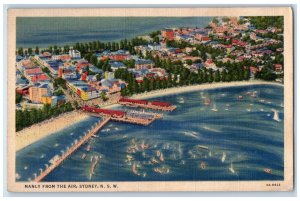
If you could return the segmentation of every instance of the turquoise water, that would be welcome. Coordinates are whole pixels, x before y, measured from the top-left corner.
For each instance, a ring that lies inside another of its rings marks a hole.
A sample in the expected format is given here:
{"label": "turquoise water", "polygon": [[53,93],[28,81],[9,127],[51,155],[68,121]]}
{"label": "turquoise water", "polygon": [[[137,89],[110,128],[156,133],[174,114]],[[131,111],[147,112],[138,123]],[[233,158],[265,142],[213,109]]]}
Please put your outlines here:
{"label": "turquoise water", "polygon": [[[192,181],[257,180],[283,180],[284,159],[283,154],[284,135],[283,112],[283,87],[266,85],[235,87],[200,91],[156,97],[155,100],[168,101],[176,105],[177,109],[172,112],[164,112],[164,118],[156,121],[147,127],[121,123],[109,122],[98,134],[99,138],[93,138],[88,142],[91,147],[90,152],[86,151],[87,144],[83,146],[44,179],[44,181]],[[61,145],[71,142],[99,119],[91,118],[63,131],[48,137],[22,150],[17,153],[17,172],[20,176],[19,180],[24,181],[31,177],[50,158],[62,149]],[[97,164],[92,175],[89,174],[94,156],[99,156],[101,160]],[[128,153],[129,147],[136,143],[138,148],[135,153]],[[203,100],[209,96],[212,102],[210,106],[204,105]],[[274,121],[274,110],[278,111],[280,121]],[[143,150],[139,145],[144,144],[149,145],[149,148]],[[272,169],[272,175],[264,172],[265,168]],[[43,153],[47,156],[44,160],[39,159]],[[158,151],[163,154],[163,159],[157,156]],[[208,150],[199,148],[199,145],[208,147]],[[75,137],[70,140],[70,135],[73,131]],[[86,153],[86,159],[80,158]],[[57,142],[60,147],[54,147]],[[238,100],[239,95],[244,99]]]}
{"label": "turquoise water", "polygon": [[67,44],[73,45],[77,42],[88,42],[96,40],[105,41],[117,41],[123,39],[130,39],[136,36],[145,34],[165,28],[174,27],[205,27],[211,19],[211,17],[17,17],[17,39],[16,37],[17,47],[47,47],[50,45],[57,45],[59,46]]}

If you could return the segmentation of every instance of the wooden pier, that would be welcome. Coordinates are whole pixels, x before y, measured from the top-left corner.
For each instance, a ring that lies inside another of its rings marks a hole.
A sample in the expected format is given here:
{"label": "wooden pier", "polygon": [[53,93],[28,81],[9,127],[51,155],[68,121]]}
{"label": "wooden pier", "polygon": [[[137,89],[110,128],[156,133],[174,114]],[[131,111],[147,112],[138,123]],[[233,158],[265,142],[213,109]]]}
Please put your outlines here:
{"label": "wooden pier", "polygon": [[120,117],[111,117],[107,115],[94,113],[90,112],[84,112],[87,114],[91,116],[99,117],[104,118],[111,118],[109,119],[116,122],[120,122],[134,124],[140,125],[147,126],[156,120],[156,119],[161,118],[161,116],[157,116],[156,118],[149,119],[145,119],[130,117],[126,116]]}
{"label": "wooden pier", "polygon": [[41,174],[37,176],[34,180],[35,182],[39,182],[50,173],[57,167],[74,152],[85,143],[92,137],[95,136],[98,131],[107,123],[112,119],[109,117],[108,117],[91,129],[91,131],[84,136],[76,143],[61,156],[56,160],[52,162],[52,164],[45,169],[45,170],[41,172]]}

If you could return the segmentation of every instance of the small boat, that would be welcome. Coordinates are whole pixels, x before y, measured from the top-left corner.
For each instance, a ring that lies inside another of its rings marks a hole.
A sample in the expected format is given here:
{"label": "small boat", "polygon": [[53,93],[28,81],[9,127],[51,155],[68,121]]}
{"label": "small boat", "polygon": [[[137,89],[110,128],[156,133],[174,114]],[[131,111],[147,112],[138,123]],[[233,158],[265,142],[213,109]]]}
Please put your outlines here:
{"label": "small boat", "polygon": [[201,162],[200,167],[202,168],[200,169],[205,169],[206,167],[206,166],[205,162]]}
{"label": "small boat", "polygon": [[86,151],[89,152],[91,148],[91,146],[89,144],[86,148]]}
{"label": "small boat", "polygon": [[234,174],[235,172],[233,165],[233,164],[232,162],[229,168],[230,172]]}
{"label": "small boat", "polygon": [[278,121],[279,122],[280,121],[279,114],[277,110],[272,109],[272,110],[274,113],[273,119],[274,121]]}
{"label": "small boat", "polygon": [[197,149],[198,148],[206,150],[210,150],[209,149],[207,146],[201,145],[197,145]]}
{"label": "small boat", "polygon": [[215,112],[219,111],[218,110],[216,107],[216,104],[214,104],[212,109],[211,110]]}
{"label": "small boat", "polygon": [[133,160],[133,156],[129,155],[126,155],[127,161],[132,161]]}
{"label": "small boat", "polygon": [[159,163],[153,156],[150,160],[151,165],[152,164],[156,164]]}
{"label": "small boat", "polygon": [[157,157],[160,157],[161,153],[158,149],[156,152]]}
{"label": "small boat", "polygon": [[203,104],[208,106],[209,105],[211,104],[211,99],[209,98],[205,98],[203,102]]}
{"label": "small boat", "polygon": [[55,164],[54,163],[61,158],[60,157],[59,155],[55,155],[54,157],[49,160],[50,165],[51,164]]}
{"label": "small boat", "polygon": [[138,171],[137,167],[138,169],[138,167],[136,163],[135,162],[132,166],[132,171],[134,174],[139,176],[140,174]]}
{"label": "small boat", "polygon": [[161,162],[162,161],[163,162],[164,161],[164,157],[162,151],[161,154],[159,158]]}
{"label": "small boat", "polygon": [[86,158],[86,154],[84,152],[81,157],[81,159],[85,160],[84,159]]}
{"label": "small boat", "polygon": [[268,174],[272,174],[272,170],[268,168],[266,168],[265,167],[264,172]]}
{"label": "small boat", "polygon": [[161,174],[165,174],[169,173],[170,169],[167,167],[165,166],[160,167],[154,168],[154,171]]}
{"label": "small boat", "polygon": [[223,164],[226,158],[226,154],[227,153],[223,152],[221,160],[221,161]]}
{"label": "small boat", "polygon": [[243,98],[243,96],[239,95],[238,98],[240,100],[244,99]]}

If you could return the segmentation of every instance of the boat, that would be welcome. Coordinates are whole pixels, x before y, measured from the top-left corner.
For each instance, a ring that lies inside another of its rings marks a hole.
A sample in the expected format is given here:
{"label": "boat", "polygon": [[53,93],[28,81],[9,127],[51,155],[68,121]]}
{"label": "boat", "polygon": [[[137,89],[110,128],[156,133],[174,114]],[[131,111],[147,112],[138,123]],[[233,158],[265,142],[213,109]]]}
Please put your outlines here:
{"label": "boat", "polygon": [[183,98],[179,98],[179,102],[178,100],[179,103],[184,103],[184,99]]}
{"label": "boat", "polygon": [[235,172],[232,161],[231,164],[229,168],[230,172],[234,174]]}
{"label": "boat", "polygon": [[240,100],[244,99],[243,98],[243,96],[239,95],[238,98]]}
{"label": "boat", "polygon": [[136,163],[135,162],[132,166],[132,171],[134,174],[139,176],[140,174],[138,171],[137,167],[138,169],[138,167]]}
{"label": "boat", "polygon": [[156,164],[159,163],[153,156],[150,160],[151,165],[152,164]]}
{"label": "boat", "polygon": [[100,159],[99,160],[100,157],[96,155],[95,157],[94,155],[94,160],[90,161],[92,162],[89,173],[89,177],[91,180],[92,175],[94,174],[94,170],[96,166]]}
{"label": "boat", "polygon": [[89,152],[91,148],[91,146],[89,144],[86,148],[86,151]]}
{"label": "boat", "polygon": [[207,146],[201,145],[197,145],[197,149],[198,148],[206,150],[210,150],[209,149]]}
{"label": "boat", "polygon": [[211,104],[211,99],[209,98],[205,98],[203,102],[203,104],[208,106],[209,105]]}
{"label": "boat", "polygon": [[160,157],[161,153],[158,149],[156,152],[157,157]]}
{"label": "boat", "polygon": [[133,160],[133,156],[129,155],[126,155],[127,161],[132,161]]}
{"label": "boat", "polygon": [[59,155],[55,155],[54,157],[49,160],[49,163],[54,164],[56,161],[60,159],[60,156]]}
{"label": "boat", "polygon": [[164,157],[162,151],[161,154],[159,158],[161,162],[162,161],[163,162],[164,161]]}
{"label": "boat", "polygon": [[216,104],[214,104],[212,109],[211,110],[215,112],[219,111],[218,110],[216,107]]}
{"label": "boat", "polygon": [[160,167],[154,168],[154,171],[161,174],[165,174],[169,173],[170,169],[167,167],[165,166]]}
{"label": "boat", "polygon": [[84,152],[81,157],[81,159],[85,160],[84,159],[86,158],[86,154]]}
{"label": "boat", "polygon": [[221,160],[221,161],[223,164],[226,158],[226,154],[227,153],[223,152]]}
{"label": "boat", "polygon": [[279,122],[280,120],[278,111],[274,109],[271,110],[274,112],[273,120],[274,120]]}
{"label": "boat", "polygon": [[205,162],[201,162],[200,167],[202,168],[200,169],[205,169],[206,167],[206,166]]}
{"label": "boat", "polygon": [[268,168],[266,168],[265,167],[264,172],[268,174],[272,174],[272,170]]}

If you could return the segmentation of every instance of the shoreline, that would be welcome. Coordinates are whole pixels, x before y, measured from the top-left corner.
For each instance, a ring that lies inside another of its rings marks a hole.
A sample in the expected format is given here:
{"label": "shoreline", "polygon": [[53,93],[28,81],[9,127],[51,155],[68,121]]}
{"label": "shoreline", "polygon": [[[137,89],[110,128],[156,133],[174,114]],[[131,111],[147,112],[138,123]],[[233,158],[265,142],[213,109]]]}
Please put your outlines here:
{"label": "shoreline", "polygon": [[[40,140],[41,139],[51,135],[67,127],[85,119],[89,117],[89,115],[75,111],[65,113],[54,118],[35,124],[20,131],[16,132],[16,137],[15,144],[16,152]],[[250,81],[225,82],[211,83],[195,85],[185,86],[173,88],[162,89],[135,95],[131,96],[131,98],[142,99],[160,97],[173,94],[177,94],[195,91],[211,89],[233,87],[245,86],[258,85],[268,85],[283,86],[283,84],[273,82],[269,82],[257,80]],[[115,103],[100,107],[108,109],[113,108],[120,105],[116,103]]]}
{"label": "shoreline", "polygon": [[88,115],[81,113],[76,112],[78,111],[70,111],[72,112],[65,113],[60,115],[56,117],[33,125],[15,133],[15,146],[16,152],[21,150],[26,147],[34,143],[63,129],[67,127],[85,119],[89,117]]}
{"label": "shoreline", "polygon": [[[203,90],[220,88],[235,87],[243,86],[258,85],[266,85],[285,86],[282,84],[274,82],[270,82],[258,80],[254,80],[250,81],[243,81],[225,82],[211,83],[194,85],[177,87],[158,90],[143,93],[134,95],[129,98],[142,99],[160,97],[173,94],[177,94],[196,91]],[[109,105],[102,107],[107,109],[112,108],[117,106],[120,104],[111,104],[113,105]]]}

